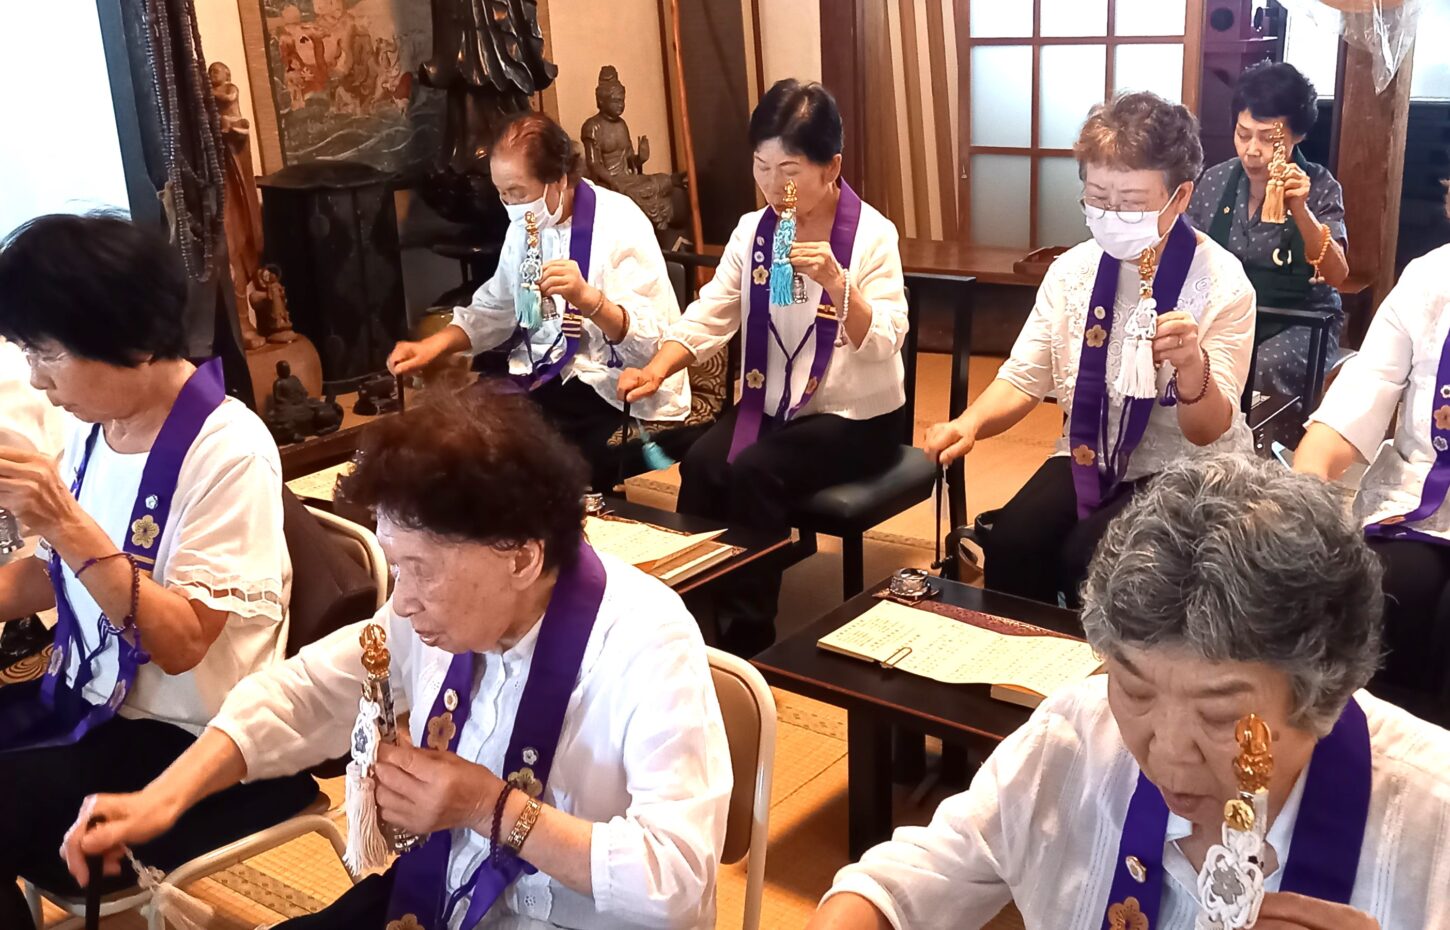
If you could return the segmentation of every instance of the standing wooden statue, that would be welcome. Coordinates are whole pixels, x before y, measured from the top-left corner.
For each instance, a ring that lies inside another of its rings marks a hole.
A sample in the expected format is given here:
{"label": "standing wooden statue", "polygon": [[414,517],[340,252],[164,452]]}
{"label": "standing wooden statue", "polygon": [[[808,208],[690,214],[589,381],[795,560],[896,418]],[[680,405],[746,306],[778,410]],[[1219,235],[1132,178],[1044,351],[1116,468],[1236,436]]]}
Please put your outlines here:
{"label": "standing wooden statue", "polygon": [[255,277],[259,266],[262,247],[262,225],[250,145],[250,123],[241,113],[239,88],[233,83],[231,69],[222,62],[212,62],[208,69],[208,75],[217,105],[225,151],[224,186],[224,226],[243,347],[246,351],[261,347],[267,340],[255,329],[249,314],[248,287]]}
{"label": "standing wooden statue", "polygon": [[239,329],[258,413],[268,418],[278,363],[284,363],[310,399],[322,393],[321,361],[312,342],[293,330],[278,267],[263,263],[264,241],[259,198],[250,145],[250,125],[240,109],[240,94],[227,64],[213,61],[207,71],[217,109],[224,148],[224,197],[223,220]]}

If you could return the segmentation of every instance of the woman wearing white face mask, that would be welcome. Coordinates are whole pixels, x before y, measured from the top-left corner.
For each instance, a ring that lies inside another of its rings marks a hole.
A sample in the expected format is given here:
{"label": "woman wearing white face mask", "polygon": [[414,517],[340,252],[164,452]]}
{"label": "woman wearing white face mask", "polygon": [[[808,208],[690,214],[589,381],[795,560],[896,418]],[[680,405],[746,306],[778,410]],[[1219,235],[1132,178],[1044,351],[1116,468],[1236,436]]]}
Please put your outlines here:
{"label": "woman wearing white face mask", "polygon": [[969,452],[976,441],[999,434],[1018,422],[1051,393],[1063,409],[1065,426],[1055,453],[999,513],[985,549],[985,582],[988,588],[1048,602],[1076,602],[1079,585],[1102,530],[1146,478],[1199,448],[1250,452],[1253,443],[1238,404],[1252,359],[1255,294],[1237,259],[1206,236],[1195,233],[1182,219],[1203,161],[1197,122],[1187,109],[1147,93],[1124,94],[1092,111],[1074,148],[1084,182],[1083,210],[1094,238],[1069,250],[1050,266],[1028,321],[996,378],[959,418],[930,428],[926,451],[945,465]]}
{"label": "woman wearing white face mask", "polygon": [[[620,469],[607,441],[620,426],[622,405],[615,397],[619,374],[626,367],[643,365],[655,354],[662,332],[679,317],[679,308],[652,225],[639,208],[626,197],[579,179],[579,156],[566,132],[547,115],[524,111],[502,126],[490,152],[490,174],[511,219],[495,275],[481,286],[468,306],[455,308],[452,324],[421,342],[400,342],[388,358],[389,370],[400,376],[418,371],[446,353],[477,353],[508,345],[510,377],[537,402],[554,425],[582,451],[591,468],[594,489],[610,489]],[[691,407],[685,372],[668,378],[656,395],[631,407],[632,415],[647,420],[683,420]],[[531,215],[536,234],[527,231]]]}

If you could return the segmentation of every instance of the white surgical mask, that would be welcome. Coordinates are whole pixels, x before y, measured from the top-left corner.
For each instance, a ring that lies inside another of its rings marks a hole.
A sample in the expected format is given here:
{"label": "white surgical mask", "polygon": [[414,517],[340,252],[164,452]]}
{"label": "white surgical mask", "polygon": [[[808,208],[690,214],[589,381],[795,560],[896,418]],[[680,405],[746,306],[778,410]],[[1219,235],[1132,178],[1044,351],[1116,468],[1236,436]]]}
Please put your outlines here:
{"label": "white surgical mask", "polygon": [[563,219],[563,197],[561,189],[556,210],[550,211],[547,205],[549,189],[547,185],[540,196],[533,201],[521,204],[504,204],[511,223],[523,223],[527,213],[533,212],[537,225],[541,229],[556,225]]}
{"label": "white surgical mask", "polygon": [[[1117,260],[1137,260],[1143,251],[1156,244],[1162,237],[1159,228],[1158,221],[1175,199],[1179,189],[1175,189],[1167,204],[1157,212],[1149,214],[1142,211],[1103,211],[1090,207],[1084,207],[1086,222],[1096,243],[1108,254]],[[1134,217],[1125,219],[1125,213]]]}

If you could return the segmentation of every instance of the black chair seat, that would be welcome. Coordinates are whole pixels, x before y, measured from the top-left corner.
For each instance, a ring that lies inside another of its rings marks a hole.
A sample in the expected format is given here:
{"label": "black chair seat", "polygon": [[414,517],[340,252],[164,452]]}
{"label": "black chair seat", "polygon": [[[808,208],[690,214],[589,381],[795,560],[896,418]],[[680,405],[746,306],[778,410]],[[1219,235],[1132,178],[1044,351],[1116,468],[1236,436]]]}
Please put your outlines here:
{"label": "black chair seat", "polygon": [[868,479],[832,486],[821,491],[802,502],[792,515],[792,522],[803,529],[837,536],[859,532],[886,520],[930,496],[934,487],[936,471],[927,455],[919,449],[904,445],[898,447],[891,463],[885,471]]}

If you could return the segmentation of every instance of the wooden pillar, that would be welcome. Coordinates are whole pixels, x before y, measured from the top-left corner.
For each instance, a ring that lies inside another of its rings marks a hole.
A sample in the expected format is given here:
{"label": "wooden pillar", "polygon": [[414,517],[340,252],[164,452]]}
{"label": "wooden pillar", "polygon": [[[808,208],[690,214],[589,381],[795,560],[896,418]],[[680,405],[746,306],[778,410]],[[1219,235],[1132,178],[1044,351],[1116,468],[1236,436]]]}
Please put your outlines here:
{"label": "wooden pillar", "polygon": [[1377,307],[1393,287],[1404,167],[1413,53],[1413,47],[1384,93],[1375,93],[1372,56],[1367,52],[1350,46],[1342,57],[1341,90],[1335,101],[1334,121],[1338,130],[1336,175],[1343,188],[1349,244],[1348,262],[1352,276],[1371,279],[1373,307]]}
{"label": "wooden pillar", "polygon": [[820,11],[822,55],[822,83],[835,97],[842,115],[844,130],[843,177],[864,197],[869,186],[865,142],[866,95],[865,78],[866,47],[864,3],[880,0],[820,0]]}

